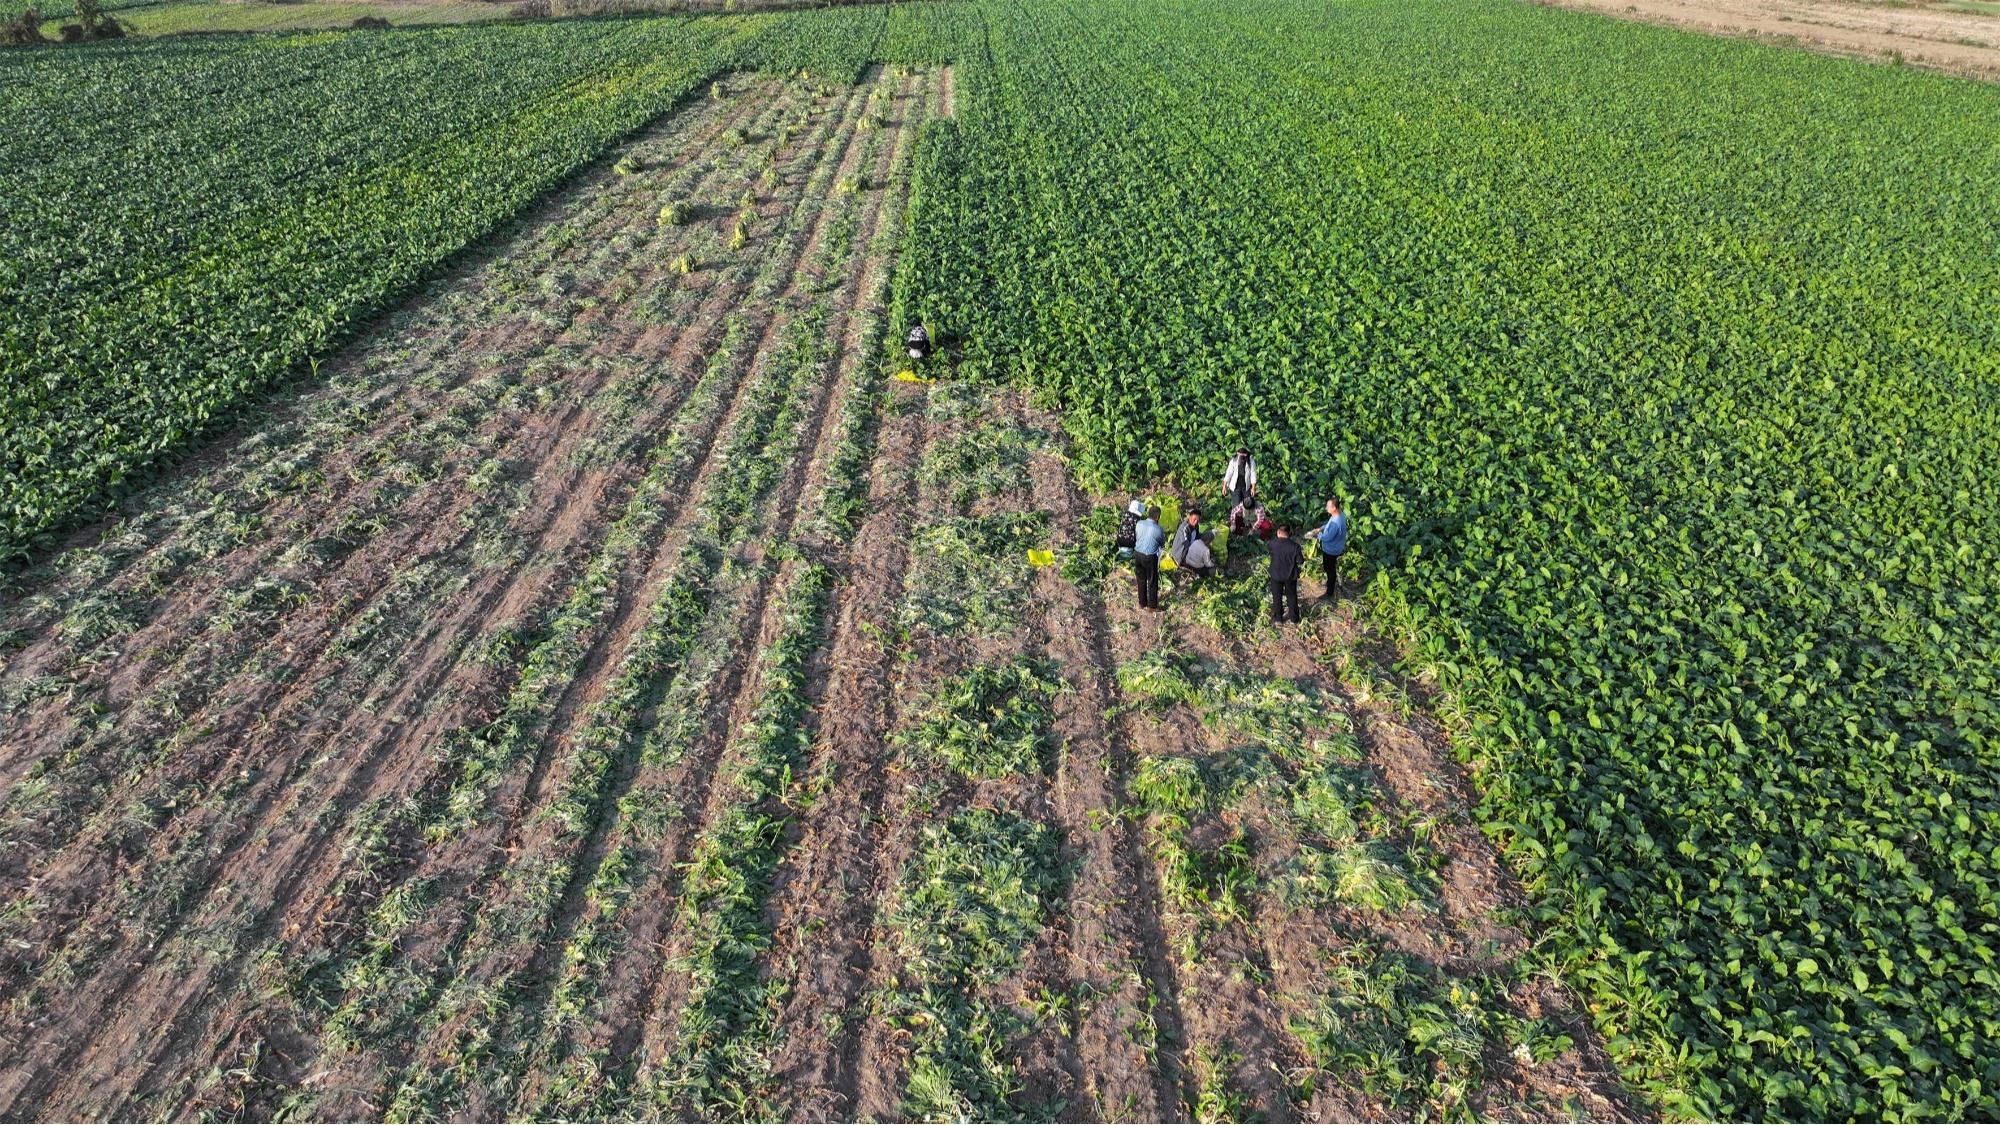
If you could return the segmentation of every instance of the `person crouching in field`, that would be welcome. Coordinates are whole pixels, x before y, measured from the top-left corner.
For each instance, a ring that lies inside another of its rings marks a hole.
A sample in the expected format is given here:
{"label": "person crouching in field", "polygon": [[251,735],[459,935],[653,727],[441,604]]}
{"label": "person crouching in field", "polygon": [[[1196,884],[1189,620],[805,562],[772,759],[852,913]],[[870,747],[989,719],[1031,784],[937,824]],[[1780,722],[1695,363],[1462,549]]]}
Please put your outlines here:
{"label": "person crouching in field", "polygon": [[1269,542],[1269,569],[1267,584],[1271,599],[1271,620],[1275,623],[1289,622],[1296,623],[1301,620],[1298,596],[1298,581],[1303,561],[1303,551],[1292,539],[1289,526],[1279,522],[1275,527],[1275,537]]}
{"label": "person crouching in field", "polygon": [[1349,525],[1337,499],[1329,499],[1326,504],[1328,518],[1324,524],[1311,533],[1317,540],[1325,575],[1326,590],[1321,599],[1332,599],[1336,594],[1339,583],[1340,559],[1347,547]]}
{"label": "person crouching in field", "polygon": [[1187,570],[1193,578],[1207,578],[1215,569],[1214,557],[1209,546],[1213,532],[1204,533],[1200,528],[1201,513],[1195,509],[1190,509],[1175,534],[1168,553],[1178,568]]}
{"label": "person crouching in field", "polygon": [[1155,505],[1145,509],[1144,518],[1135,525],[1133,547],[1138,586],[1138,604],[1141,609],[1159,610],[1159,586],[1160,552],[1166,542],[1166,533],[1159,523],[1160,509]]}

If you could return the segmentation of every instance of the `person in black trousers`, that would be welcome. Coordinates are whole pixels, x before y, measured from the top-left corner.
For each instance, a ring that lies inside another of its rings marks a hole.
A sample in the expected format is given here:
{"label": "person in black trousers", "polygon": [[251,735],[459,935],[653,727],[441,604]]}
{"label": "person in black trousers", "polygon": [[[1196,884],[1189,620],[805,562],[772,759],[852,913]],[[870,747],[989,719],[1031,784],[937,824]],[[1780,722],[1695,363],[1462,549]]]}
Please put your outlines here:
{"label": "person in black trousers", "polygon": [[1325,573],[1326,589],[1321,600],[1330,600],[1336,596],[1340,582],[1340,560],[1348,545],[1349,523],[1337,499],[1328,499],[1325,507],[1328,517],[1324,524],[1310,533],[1317,541]]}
{"label": "person in black trousers", "polygon": [[1138,596],[1140,609],[1159,610],[1159,565],[1161,553],[1166,544],[1167,536],[1159,522],[1160,510],[1157,506],[1149,506],[1145,512],[1145,517],[1135,527],[1134,557],[1139,589]]}
{"label": "person in black trousers", "polygon": [[1303,559],[1303,550],[1292,540],[1289,526],[1281,523],[1275,528],[1275,536],[1269,544],[1269,571],[1267,583],[1271,598],[1271,620],[1275,623],[1289,622],[1296,623],[1301,620],[1298,596],[1298,582]]}

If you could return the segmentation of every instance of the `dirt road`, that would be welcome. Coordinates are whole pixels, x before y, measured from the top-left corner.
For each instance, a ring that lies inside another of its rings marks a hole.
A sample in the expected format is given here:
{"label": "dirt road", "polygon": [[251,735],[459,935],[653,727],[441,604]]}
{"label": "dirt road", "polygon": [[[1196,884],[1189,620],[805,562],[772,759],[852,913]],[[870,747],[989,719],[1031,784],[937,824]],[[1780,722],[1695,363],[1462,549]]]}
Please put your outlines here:
{"label": "dirt road", "polygon": [[1708,34],[1751,38],[1793,45],[1816,52],[1926,68],[1987,81],[2000,81],[2000,5],[1989,14],[1970,4],[1960,7],[1935,3],[1849,3],[1838,0],[1536,0],[1554,6],[1585,10]]}

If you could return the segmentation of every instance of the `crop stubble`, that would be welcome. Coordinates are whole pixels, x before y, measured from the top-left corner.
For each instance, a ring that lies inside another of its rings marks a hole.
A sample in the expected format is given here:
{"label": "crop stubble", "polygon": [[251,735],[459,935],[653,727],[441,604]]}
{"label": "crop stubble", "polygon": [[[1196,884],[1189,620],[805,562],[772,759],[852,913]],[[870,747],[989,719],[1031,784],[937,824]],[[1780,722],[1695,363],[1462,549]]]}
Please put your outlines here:
{"label": "crop stubble", "polygon": [[[144,1104],[157,1112],[212,1096],[173,1080],[221,1058],[220,1043],[255,1056],[243,1080],[257,1098],[296,1081],[334,1094],[318,1111],[365,1110],[372,1081],[342,1083],[306,1041],[267,1016],[288,997],[250,996],[318,951],[350,943],[368,903],[394,887],[432,879],[442,902],[472,902],[495,877],[486,855],[522,847],[532,793],[564,783],[548,775],[563,726],[588,709],[678,537],[647,535],[617,559],[596,558],[606,526],[678,421],[694,454],[742,418],[729,407],[796,312],[799,294],[848,262],[813,260],[826,227],[852,206],[832,192],[866,92],[759,84],[748,93],[690,108],[632,147],[650,161],[680,162],[695,196],[725,215],[783,124],[805,136],[782,147],[781,180],[756,202],[752,247],[681,279],[665,268],[682,243],[711,256],[728,219],[655,230],[659,174],[599,175],[483,263],[398,317],[403,333],[357,346],[321,390],[274,408],[277,417],[197,483],[217,504],[188,513],[185,484],[91,548],[58,559],[59,574],[8,614],[28,645],[9,662],[9,871],[9,1098],[16,1107],[65,1105],[85,1114]],[[424,849],[391,810],[421,806],[449,785],[440,744],[489,719],[509,694],[509,658],[586,575],[607,583],[621,608],[604,614],[562,690],[533,766],[502,785],[490,806],[515,810],[444,848]],[[423,422],[481,409],[452,462],[411,490],[366,481],[371,462],[426,443]],[[330,562],[324,575],[284,563],[359,512],[383,525],[370,541]],[[59,619],[115,597],[133,601],[136,620],[85,651]],[[186,545],[219,512],[281,532],[248,534],[210,561]],[[222,615],[275,573],[298,586],[255,621],[229,621]],[[258,504],[253,480],[280,456],[287,476],[333,483]],[[720,370],[715,409],[676,418],[705,366]],[[166,943],[227,923],[222,952],[190,959]],[[391,822],[373,873],[354,852],[374,817]],[[194,820],[169,793],[212,799],[228,776],[242,783]],[[163,878],[183,872],[184,909],[151,909]],[[297,417],[380,419],[371,427],[317,434]],[[455,942],[453,923],[407,945],[411,961]],[[151,831],[129,825],[132,802],[148,799],[170,819]],[[515,483],[504,507],[483,500],[480,469]],[[722,466],[709,459],[671,491],[694,496]],[[373,610],[379,617],[355,660],[340,645]],[[672,502],[631,531],[663,530]],[[370,1075],[382,1061],[365,1054],[349,1068]],[[161,592],[142,584],[164,570],[172,582]],[[818,418],[817,398],[792,413]],[[818,101],[817,124],[798,113]]]}

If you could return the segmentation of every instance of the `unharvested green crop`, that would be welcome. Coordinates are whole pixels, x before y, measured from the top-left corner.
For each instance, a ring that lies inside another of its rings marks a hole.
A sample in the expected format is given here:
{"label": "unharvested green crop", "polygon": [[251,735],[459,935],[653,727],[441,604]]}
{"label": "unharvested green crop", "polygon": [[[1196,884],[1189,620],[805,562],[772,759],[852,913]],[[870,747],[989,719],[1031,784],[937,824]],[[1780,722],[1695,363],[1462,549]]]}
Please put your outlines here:
{"label": "unharvested green crop", "polygon": [[1999,601],[2000,338],[1993,329],[1993,247],[2000,242],[2000,92],[1988,86],[1506,3],[1086,2],[987,5],[990,51],[957,73],[979,108],[927,130],[897,308],[964,339],[959,375],[1022,379],[1061,404],[1078,468],[1096,486],[1206,485],[1238,441],[1257,449],[1266,493],[1296,515],[1344,497],[1383,621],[1416,635],[1415,667],[1448,689],[1485,797],[1480,812],[1536,895],[1572,978],[1597,1004],[1612,1049],[1666,1112],[1701,1117],[1989,1117],[2000,1111],[2000,851]]}

